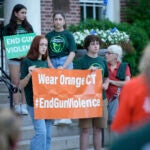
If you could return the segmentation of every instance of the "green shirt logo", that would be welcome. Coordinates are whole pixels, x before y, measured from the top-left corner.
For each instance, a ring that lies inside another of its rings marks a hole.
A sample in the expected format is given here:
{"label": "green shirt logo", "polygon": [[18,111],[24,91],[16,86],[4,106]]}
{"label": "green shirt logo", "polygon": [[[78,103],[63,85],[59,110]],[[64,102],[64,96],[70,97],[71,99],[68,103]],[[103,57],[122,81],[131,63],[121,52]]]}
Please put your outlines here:
{"label": "green shirt logo", "polygon": [[53,52],[58,53],[62,52],[63,49],[65,45],[65,41],[63,37],[59,36],[56,36],[52,38],[50,42],[50,47]]}

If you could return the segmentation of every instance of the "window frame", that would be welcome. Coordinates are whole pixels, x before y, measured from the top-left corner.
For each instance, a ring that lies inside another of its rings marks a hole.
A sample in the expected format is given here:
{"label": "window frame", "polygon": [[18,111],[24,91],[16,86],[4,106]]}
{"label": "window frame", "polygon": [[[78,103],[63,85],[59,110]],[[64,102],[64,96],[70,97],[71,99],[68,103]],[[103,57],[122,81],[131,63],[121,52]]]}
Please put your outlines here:
{"label": "window frame", "polygon": [[92,17],[93,15],[93,19],[96,19],[96,8],[101,8],[102,10],[103,6],[103,0],[80,0],[80,7],[84,8],[83,9],[83,11],[81,15],[82,17],[83,15],[83,20],[86,20],[87,18],[87,7],[92,7],[93,8],[93,12]]}

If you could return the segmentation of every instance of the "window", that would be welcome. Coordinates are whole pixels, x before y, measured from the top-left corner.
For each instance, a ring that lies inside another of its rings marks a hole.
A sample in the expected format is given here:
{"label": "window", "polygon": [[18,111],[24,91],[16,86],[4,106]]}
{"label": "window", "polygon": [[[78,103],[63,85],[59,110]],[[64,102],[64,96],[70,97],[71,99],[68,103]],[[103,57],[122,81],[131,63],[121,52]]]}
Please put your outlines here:
{"label": "window", "polygon": [[81,20],[92,19],[100,20],[102,17],[102,16],[103,0],[80,0],[81,14]]}

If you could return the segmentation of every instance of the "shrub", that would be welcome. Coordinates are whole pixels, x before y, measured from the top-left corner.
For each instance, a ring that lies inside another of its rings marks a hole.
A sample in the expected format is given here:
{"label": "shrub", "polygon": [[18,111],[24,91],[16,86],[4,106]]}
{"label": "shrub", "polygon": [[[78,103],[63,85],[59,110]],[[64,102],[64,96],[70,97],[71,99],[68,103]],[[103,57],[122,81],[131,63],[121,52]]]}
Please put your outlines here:
{"label": "shrub", "polygon": [[148,35],[149,40],[150,38],[150,20],[136,20],[133,25],[137,27],[139,27],[143,29]]}
{"label": "shrub", "polygon": [[126,17],[128,22],[133,23],[137,20],[142,20],[140,21],[149,20],[150,16],[150,1],[148,0],[127,0],[127,8],[123,11],[125,11]]}
{"label": "shrub", "polygon": [[146,32],[141,28],[134,25],[131,25],[127,23],[121,23],[117,26],[120,31],[124,31],[129,35],[134,47],[137,52],[138,53],[140,54],[141,52],[147,44],[148,42],[148,36]]}
{"label": "shrub", "polygon": [[85,21],[80,22],[78,25],[73,25],[69,26],[69,30],[73,32],[79,31],[83,31],[85,29],[89,29],[87,30],[94,29],[106,30],[112,28],[113,28],[117,25],[116,24],[111,22],[107,19],[106,20],[98,21],[92,19],[88,19]]}

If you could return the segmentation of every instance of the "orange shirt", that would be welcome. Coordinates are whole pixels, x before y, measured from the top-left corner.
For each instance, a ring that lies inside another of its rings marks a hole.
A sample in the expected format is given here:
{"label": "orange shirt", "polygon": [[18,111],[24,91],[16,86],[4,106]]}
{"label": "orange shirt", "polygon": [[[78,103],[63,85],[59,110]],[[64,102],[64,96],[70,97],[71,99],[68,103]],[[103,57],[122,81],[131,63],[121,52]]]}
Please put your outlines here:
{"label": "orange shirt", "polygon": [[147,97],[147,88],[145,80],[143,75],[141,75],[139,76],[134,78],[125,85],[122,89],[120,97],[120,102],[119,107],[113,122],[111,128],[114,132],[116,132],[120,133],[124,131],[128,128],[132,126],[133,128],[138,127],[142,122],[142,124],[150,118],[150,97]]}

